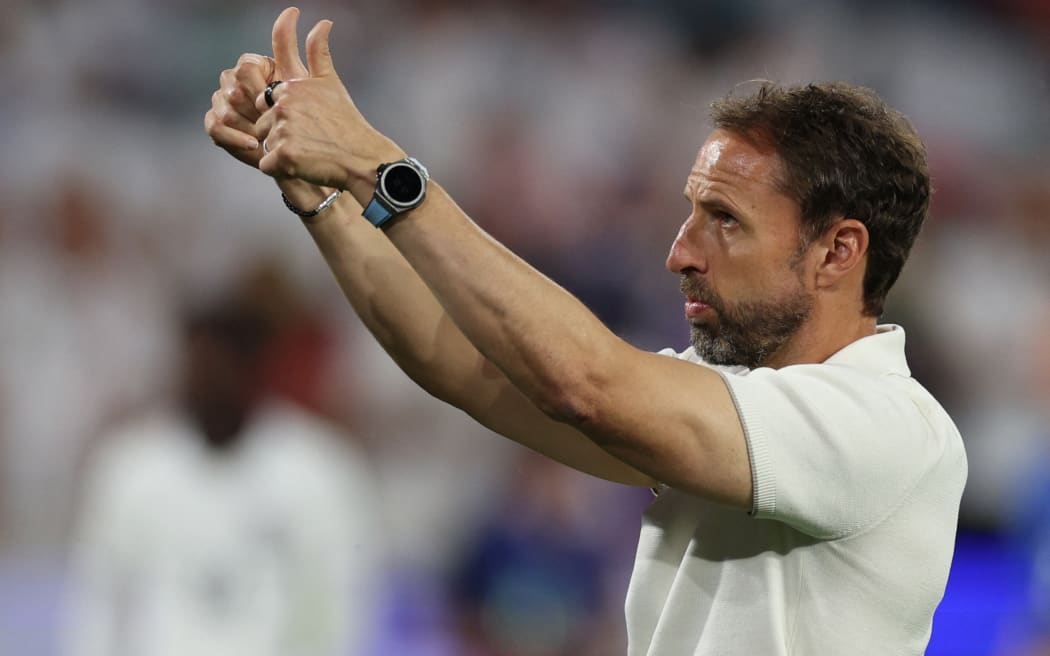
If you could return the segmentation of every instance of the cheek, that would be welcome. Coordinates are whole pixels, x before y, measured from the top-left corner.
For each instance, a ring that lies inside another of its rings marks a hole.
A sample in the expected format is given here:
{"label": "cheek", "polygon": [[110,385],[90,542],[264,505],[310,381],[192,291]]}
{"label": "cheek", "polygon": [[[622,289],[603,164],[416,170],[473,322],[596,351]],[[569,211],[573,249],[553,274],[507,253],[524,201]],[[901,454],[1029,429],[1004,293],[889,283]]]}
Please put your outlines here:
{"label": "cheek", "polygon": [[710,237],[711,246],[709,250],[711,263],[710,269],[712,281],[728,292],[734,290],[741,293],[749,293],[767,286],[774,279],[769,273],[768,258],[746,241],[727,239],[717,236]]}
{"label": "cheek", "polygon": [[772,301],[795,295],[804,290],[798,271],[785,262],[780,254],[774,256],[766,253],[731,247],[723,256],[719,267],[712,267],[712,272],[718,271],[709,277],[718,292],[729,300]]}

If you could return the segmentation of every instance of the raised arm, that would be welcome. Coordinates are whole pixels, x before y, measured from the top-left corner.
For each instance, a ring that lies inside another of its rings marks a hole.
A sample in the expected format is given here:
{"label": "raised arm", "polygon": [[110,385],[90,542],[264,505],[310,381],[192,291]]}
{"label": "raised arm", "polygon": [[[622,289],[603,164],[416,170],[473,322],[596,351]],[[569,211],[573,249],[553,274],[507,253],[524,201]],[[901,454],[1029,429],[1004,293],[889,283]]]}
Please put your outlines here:
{"label": "raised arm", "polygon": [[[520,391],[465,338],[414,270],[386,237],[361,218],[362,207],[350,194],[344,194],[329,208],[306,224],[355,312],[399,367],[430,394],[460,408],[492,430],[578,470],[613,481],[638,485],[654,485],[654,481],[606,452],[573,427],[555,421],[537,409]],[[255,106],[255,99],[273,79],[291,79],[308,75],[299,58],[295,34],[298,12],[294,9],[283,12],[273,27],[274,59],[258,55],[244,55],[235,67],[220,75],[220,88],[213,96],[213,106],[205,118],[206,129],[216,144],[255,168],[264,154],[254,126],[261,113]],[[290,201],[299,208],[316,208],[332,190],[283,176],[277,182]]]}
{"label": "raised arm", "polygon": [[[742,508],[750,508],[752,495],[751,471],[740,419],[720,375],[711,369],[639,351],[619,339],[573,297],[488,236],[465,215],[438,184],[432,184],[424,203],[395,220],[385,235],[422,279],[466,339],[532,403],[555,421],[574,426],[592,442],[650,478]],[[270,151],[260,162],[260,170],[278,178],[293,176],[316,184],[348,189],[361,206],[372,199],[378,165],[402,159],[403,150],[366,123],[334,70],[328,46],[329,21],[321,21],[306,40],[310,77],[286,82],[275,91],[276,105],[259,120],[258,131],[270,141]],[[369,239],[370,248],[379,248],[377,234],[366,221],[357,218],[352,238]]]}

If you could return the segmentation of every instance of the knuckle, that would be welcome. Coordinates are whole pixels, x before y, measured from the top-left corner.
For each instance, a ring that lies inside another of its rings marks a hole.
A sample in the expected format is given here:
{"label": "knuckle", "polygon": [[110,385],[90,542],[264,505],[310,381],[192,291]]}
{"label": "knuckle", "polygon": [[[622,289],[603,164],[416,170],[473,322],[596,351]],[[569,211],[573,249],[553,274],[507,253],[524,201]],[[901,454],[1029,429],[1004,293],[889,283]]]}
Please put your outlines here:
{"label": "knuckle", "polygon": [[276,163],[276,168],[285,174],[290,176],[294,176],[295,164],[293,160],[289,155],[287,146],[283,144],[273,148],[272,147],[270,152],[273,156]]}
{"label": "knuckle", "polygon": [[234,78],[238,81],[243,82],[249,78],[258,68],[257,64],[252,63],[248,64],[239,65],[234,73]]}
{"label": "knuckle", "polygon": [[207,134],[215,145],[225,148],[225,144],[223,142],[223,136],[221,131],[218,126],[213,125],[211,129],[207,130]]}

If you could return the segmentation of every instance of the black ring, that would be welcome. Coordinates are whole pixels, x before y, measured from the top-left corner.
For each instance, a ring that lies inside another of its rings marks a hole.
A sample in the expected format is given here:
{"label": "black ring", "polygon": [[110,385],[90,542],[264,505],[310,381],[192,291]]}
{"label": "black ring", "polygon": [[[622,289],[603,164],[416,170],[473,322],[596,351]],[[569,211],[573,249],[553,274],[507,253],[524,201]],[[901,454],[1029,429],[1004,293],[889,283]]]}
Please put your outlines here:
{"label": "black ring", "polygon": [[265,89],[264,94],[264,99],[268,107],[273,107],[275,103],[273,96],[273,91],[278,85],[282,84],[282,80],[277,80],[268,84]]}

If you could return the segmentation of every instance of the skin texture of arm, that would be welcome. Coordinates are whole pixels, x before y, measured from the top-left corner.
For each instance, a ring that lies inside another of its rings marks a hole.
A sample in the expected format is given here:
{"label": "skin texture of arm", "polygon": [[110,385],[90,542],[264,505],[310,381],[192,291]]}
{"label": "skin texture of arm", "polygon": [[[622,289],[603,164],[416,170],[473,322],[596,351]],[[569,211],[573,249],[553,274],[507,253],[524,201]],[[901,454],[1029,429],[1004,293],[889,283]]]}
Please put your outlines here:
{"label": "skin texture of arm", "polygon": [[[364,120],[335,72],[328,46],[329,21],[320,21],[306,39],[309,78],[290,80],[275,89],[272,110],[257,96],[255,136],[271,145],[257,167],[278,180],[297,178],[315,185],[348,189],[359,204],[353,211],[335,208],[310,230],[354,307],[406,372],[437,396],[465,410],[487,426],[573,467],[604,477],[647,485],[657,481],[740,508],[751,509],[751,473],[743,431],[734,404],[719,374],[708,368],[635,349],[618,338],[578,301],[490,237],[467,217],[437,183],[432,183],[425,204],[394,221],[384,236],[357,214],[373,193],[377,165],[402,158],[405,152]],[[294,36],[295,9],[283,12],[274,29],[274,53],[292,50],[284,40]]]}
{"label": "skin texture of arm", "polygon": [[478,228],[435,183],[424,205],[395,221],[386,234],[427,285],[471,344],[500,370],[532,403],[553,419],[572,425],[606,451],[657,481],[744,509],[751,509],[751,473],[743,431],[733,402],[719,373],[705,367],[638,350],[617,337],[574,297],[521,260]]}
{"label": "skin texture of arm", "polygon": [[[627,484],[651,486],[656,482],[607,453],[578,431],[543,414],[463,337],[417,274],[387,239],[361,217],[362,207],[347,193],[322,215],[306,224],[345,294],[363,322],[398,365],[427,392],[463,410],[490,429],[569,466],[598,477]],[[212,97],[213,105],[205,117],[205,128],[215,143],[237,159],[255,168],[266,154],[255,124],[267,107],[257,107],[255,99],[271,81],[305,77],[309,73],[299,57],[296,35],[297,9],[283,11],[273,28],[274,58],[250,54],[242,56],[235,67],[220,74],[220,88]],[[289,177],[277,178],[282,192],[299,208],[314,208],[331,192],[329,187],[320,187]]]}
{"label": "skin texture of arm", "polygon": [[[307,227],[356,313],[399,367],[430,394],[459,408],[490,429],[573,468],[609,480],[634,485],[653,486],[655,481],[615,458],[571,426],[553,420],[540,411],[465,338],[411,266],[384,235],[361,217],[361,207],[351,198],[342,198],[326,213]],[[300,191],[296,198],[307,205],[320,197],[320,192],[311,195]]]}

